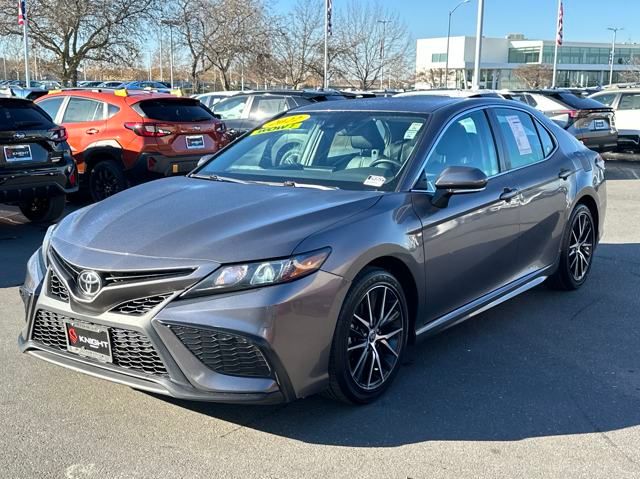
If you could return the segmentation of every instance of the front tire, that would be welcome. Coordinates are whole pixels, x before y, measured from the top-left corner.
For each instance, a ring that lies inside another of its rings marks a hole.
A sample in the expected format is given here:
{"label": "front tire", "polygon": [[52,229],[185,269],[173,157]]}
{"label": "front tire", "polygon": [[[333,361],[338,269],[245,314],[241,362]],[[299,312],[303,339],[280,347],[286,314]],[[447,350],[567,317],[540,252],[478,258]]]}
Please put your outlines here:
{"label": "front tire", "polygon": [[36,197],[18,204],[23,215],[33,223],[49,223],[54,222],[62,216],[66,203],[66,199],[64,195],[60,195],[52,197]]}
{"label": "front tire", "polygon": [[401,285],[393,275],[386,271],[378,268],[367,268],[355,280],[344,301],[334,335],[329,367],[330,385],[327,393],[331,398],[352,404],[365,404],[373,401],[384,393],[398,373],[407,344],[409,326],[407,301]]}
{"label": "front tire", "polygon": [[591,268],[597,238],[595,225],[592,214],[588,207],[580,203],[571,214],[563,239],[561,254],[557,271],[549,278],[548,283],[551,288],[568,291],[578,289],[585,283]]}
{"label": "front tire", "polygon": [[127,181],[122,168],[119,164],[114,161],[107,160],[98,162],[92,169],[90,174],[89,183],[90,194],[94,202],[100,201],[121,191],[125,190],[128,186]]}

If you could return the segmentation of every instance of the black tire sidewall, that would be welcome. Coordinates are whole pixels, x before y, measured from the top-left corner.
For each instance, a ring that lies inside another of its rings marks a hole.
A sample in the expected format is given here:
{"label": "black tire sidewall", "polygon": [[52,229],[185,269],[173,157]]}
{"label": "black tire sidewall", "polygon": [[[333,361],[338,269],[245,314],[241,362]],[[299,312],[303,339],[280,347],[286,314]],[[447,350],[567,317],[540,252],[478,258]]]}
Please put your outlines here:
{"label": "black tire sidewall", "polygon": [[[395,378],[402,363],[402,357],[406,349],[408,340],[409,317],[406,297],[401,285],[394,276],[384,270],[376,268],[369,268],[356,278],[345,299],[337,323],[333,341],[330,363],[330,371],[331,381],[337,385],[342,393],[348,401],[357,404],[366,404],[376,399],[385,392]],[[385,382],[375,389],[371,390],[366,390],[357,385],[350,374],[347,350],[347,344],[350,326],[355,309],[365,293],[373,286],[378,284],[384,284],[392,288],[399,297],[403,314],[403,331],[401,351],[394,368]]]}
{"label": "black tire sidewall", "polygon": [[114,161],[104,160],[97,163],[91,170],[89,180],[89,188],[91,197],[94,202],[96,202],[106,198],[109,196],[101,197],[96,190],[96,179],[97,173],[102,169],[106,169],[112,173],[116,178],[119,184],[120,188],[118,192],[126,189],[128,185],[123,171],[121,166]]}
{"label": "black tire sidewall", "polygon": [[[64,195],[58,195],[58,196],[39,198],[33,198],[20,204],[19,207],[23,215],[33,223],[47,223],[54,222],[62,216],[66,203],[66,199]],[[35,211],[32,210],[33,202],[38,199],[47,201],[46,202],[45,206]]]}

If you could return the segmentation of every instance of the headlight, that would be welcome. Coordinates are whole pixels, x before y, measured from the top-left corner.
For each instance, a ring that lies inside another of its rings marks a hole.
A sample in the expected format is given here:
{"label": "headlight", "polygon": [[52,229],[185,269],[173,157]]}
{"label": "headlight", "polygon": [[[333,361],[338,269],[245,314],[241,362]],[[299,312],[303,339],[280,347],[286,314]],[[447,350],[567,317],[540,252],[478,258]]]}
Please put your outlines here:
{"label": "headlight", "polygon": [[50,241],[54,231],[57,226],[57,224],[49,226],[47,230],[43,239],[41,249],[42,261],[45,267],[48,267],[48,253],[50,245]]}
{"label": "headlight", "polygon": [[321,267],[331,252],[330,247],[308,253],[297,255],[287,259],[273,260],[233,265],[222,266],[183,294],[183,297],[187,297],[235,291],[265,286],[292,281],[313,273]]}

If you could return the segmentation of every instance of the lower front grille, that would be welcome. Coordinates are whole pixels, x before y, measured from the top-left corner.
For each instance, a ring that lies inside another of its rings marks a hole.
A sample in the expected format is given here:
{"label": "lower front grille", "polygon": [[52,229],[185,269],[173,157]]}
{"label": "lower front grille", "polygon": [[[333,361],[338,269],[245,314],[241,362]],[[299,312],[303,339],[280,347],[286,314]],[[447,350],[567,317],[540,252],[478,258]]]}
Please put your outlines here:
{"label": "lower front grille", "polygon": [[268,363],[259,348],[247,339],[241,336],[225,332],[174,325],[168,326],[186,347],[206,366],[216,372],[227,375],[250,377],[272,377]]}
{"label": "lower front grille", "polygon": [[[134,331],[118,328],[109,328],[113,365],[131,370],[142,372],[147,374],[163,376],[168,374],[164,365],[148,338],[141,333]],[[66,335],[63,321],[72,319],[60,314],[44,310],[38,310],[35,316],[31,339],[34,341],[56,349],[67,351]]]}
{"label": "lower front grille", "polygon": [[56,299],[65,302],[69,302],[69,292],[64,284],[56,274],[52,270],[49,273],[49,294]]}

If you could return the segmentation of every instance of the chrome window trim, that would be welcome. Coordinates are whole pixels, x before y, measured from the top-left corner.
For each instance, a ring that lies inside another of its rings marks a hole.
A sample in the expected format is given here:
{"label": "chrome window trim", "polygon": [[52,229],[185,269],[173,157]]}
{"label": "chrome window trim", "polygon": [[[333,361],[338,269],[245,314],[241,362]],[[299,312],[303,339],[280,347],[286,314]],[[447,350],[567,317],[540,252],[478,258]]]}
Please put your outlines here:
{"label": "chrome window trim", "polygon": [[[554,143],[554,149],[546,156],[542,160],[512,169],[508,169],[487,177],[488,180],[499,177],[503,175],[524,169],[547,161],[556,153],[559,148],[559,142],[553,133],[529,111],[516,105],[498,105],[492,104],[479,106],[465,110],[457,114],[448,122],[445,125],[439,133],[433,145],[426,154],[424,159],[416,176],[412,182],[413,187],[409,190],[412,192],[421,192],[433,194],[430,190],[415,188],[415,186],[420,179],[420,177],[426,166],[427,160],[442,138],[449,127],[460,118],[468,114],[478,110],[501,109],[511,109],[523,112],[531,117],[533,121],[545,129],[552,139]],[[492,128],[490,121],[489,123],[490,128]],[[496,133],[492,131],[495,137]],[[501,153],[497,151],[498,156]],[[502,141],[501,135],[499,140]]]}

